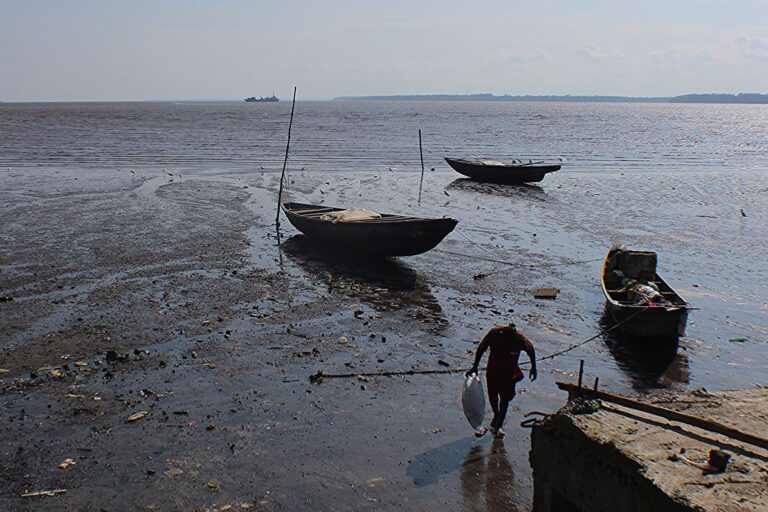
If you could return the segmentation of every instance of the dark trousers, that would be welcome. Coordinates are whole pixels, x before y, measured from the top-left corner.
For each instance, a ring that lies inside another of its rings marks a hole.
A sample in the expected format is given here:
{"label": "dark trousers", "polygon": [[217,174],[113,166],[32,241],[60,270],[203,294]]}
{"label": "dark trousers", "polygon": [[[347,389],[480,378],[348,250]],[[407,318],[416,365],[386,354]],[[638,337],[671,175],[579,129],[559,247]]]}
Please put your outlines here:
{"label": "dark trousers", "polygon": [[487,383],[489,400],[494,416],[490,424],[493,429],[499,429],[503,426],[510,401],[515,397],[515,387],[514,383],[510,386],[509,382],[499,383],[494,379],[488,379]]}

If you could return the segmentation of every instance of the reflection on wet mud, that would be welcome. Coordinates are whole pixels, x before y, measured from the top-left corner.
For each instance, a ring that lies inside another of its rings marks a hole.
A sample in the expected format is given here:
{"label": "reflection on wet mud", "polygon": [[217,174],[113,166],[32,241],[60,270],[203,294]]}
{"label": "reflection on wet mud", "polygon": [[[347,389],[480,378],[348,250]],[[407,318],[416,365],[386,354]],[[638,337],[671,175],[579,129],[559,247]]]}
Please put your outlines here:
{"label": "reflection on wet mud", "polygon": [[503,440],[495,439],[489,444],[477,441],[473,438],[464,438],[428,450],[418,455],[408,467],[406,473],[418,488],[436,484],[441,477],[459,470],[463,500],[463,510],[491,512],[517,510],[515,506],[514,472]]}
{"label": "reflection on wet mud", "polygon": [[458,190],[471,193],[480,193],[502,197],[517,198],[530,200],[547,201],[551,200],[550,196],[538,185],[524,184],[513,185],[511,184],[498,184],[474,181],[468,178],[459,178],[447,185],[446,190]]}
{"label": "reflection on wet mud", "polygon": [[428,283],[410,267],[397,259],[382,258],[364,259],[322,249],[313,244],[303,235],[295,235],[281,244],[281,250],[311,276],[318,278],[328,286],[329,292],[340,292],[364,301],[381,310],[387,311],[413,308],[415,319],[430,319],[440,326],[446,325],[447,321],[438,301],[431,292]]}
{"label": "reflection on wet mud", "polygon": [[[685,384],[689,382],[688,357],[683,354],[678,354],[679,340],[675,338],[667,339],[651,339],[631,337],[615,330],[604,335],[603,340],[620,369],[631,379],[633,387],[638,390],[665,387],[671,382]],[[609,313],[605,312],[601,320],[601,327],[610,328],[614,323]]]}
{"label": "reflection on wet mud", "polygon": [[485,447],[479,444],[473,445],[467,453],[463,461],[460,476],[462,489],[464,510],[491,511],[516,511],[513,501],[513,491],[514,473],[503,441],[495,438],[489,447]]}

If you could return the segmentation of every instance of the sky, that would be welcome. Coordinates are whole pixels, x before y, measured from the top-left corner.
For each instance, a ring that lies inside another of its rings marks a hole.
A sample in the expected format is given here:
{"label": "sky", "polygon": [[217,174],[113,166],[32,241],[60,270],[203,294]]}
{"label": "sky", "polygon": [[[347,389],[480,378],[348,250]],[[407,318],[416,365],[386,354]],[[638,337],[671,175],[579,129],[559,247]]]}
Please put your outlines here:
{"label": "sky", "polygon": [[466,93],[660,96],[712,92],[768,92],[768,0],[645,0],[627,1],[399,0],[252,1],[236,0],[200,1],[154,0],[0,0],[0,101],[88,101],[190,99],[232,99],[276,93],[281,98],[289,98],[294,85],[299,86],[299,99],[325,99],[345,95]]}

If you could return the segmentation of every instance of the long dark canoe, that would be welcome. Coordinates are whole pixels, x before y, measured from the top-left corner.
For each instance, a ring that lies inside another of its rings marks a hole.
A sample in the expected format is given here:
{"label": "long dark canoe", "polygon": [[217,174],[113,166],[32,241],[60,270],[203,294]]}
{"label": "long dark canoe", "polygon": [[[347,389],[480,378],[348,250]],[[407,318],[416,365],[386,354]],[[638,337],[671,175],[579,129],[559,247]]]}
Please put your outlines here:
{"label": "long dark canoe", "polygon": [[450,218],[428,219],[389,214],[382,214],[381,218],[335,223],[329,220],[321,220],[323,214],[344,209],[317,205],[289,202],[281,205],[291,224],[305,235],[315,244],[330,250],[336,250],[382,257],[416,255],[430,250],[440,243],[455,227],[459,221]]}
{"label": "long dark canoe", "polygon": [[456,171],[472,179],[479,181],[507,184],[518,184],[538,182],[542,181],[546,174],[559,170],[562,166],[554,164],[544,164],[543,162],[506,164],[489,160],[472,160],[451,158],[445,157],[446,162]]}
{"label": "long dark canoe", "polygon": [[[674,339],[685,334],[688,312],[692,307],[656,273],[657,253],[634,251],[613,248],[606,255],[601,272],[601,281],[606,300],[606,310],[616,323],[621,323],[617,329],[630,336],[647,338]],[[628,300],[627,292],[623,291],[620,278],[612,271],[617,269],[621,270],[626,277],[654,283],[668,303],[651,307],[646,304],[633,303]]]}

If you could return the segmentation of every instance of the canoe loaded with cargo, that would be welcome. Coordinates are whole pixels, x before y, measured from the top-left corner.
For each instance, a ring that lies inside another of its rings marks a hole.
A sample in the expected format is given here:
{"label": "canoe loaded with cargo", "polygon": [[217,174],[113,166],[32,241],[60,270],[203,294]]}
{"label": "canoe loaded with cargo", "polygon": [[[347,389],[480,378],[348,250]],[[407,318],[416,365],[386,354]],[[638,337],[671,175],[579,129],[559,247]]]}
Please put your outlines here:
{"label": "canoe loaded with cargo", "polygon": [[488,182],[506,184],[519,184],[541,182],[547,174],[559,170],[562,166],[558,164],[548,164],[543,161],[533,162],[512,161],[511,164],[489,159],[462,159],[445,157],[446,162],[456,171],[474,180]]}
{"label": "canoe loaded with cargo", "polygon": [[450,218],[431,219],[389,214],[382,214],[359,208],[346,209],[291,202],[281,204],[290,223],[316,245],[325,249],[342,251],[380,257],[416,255],[428,251],[440,243],[455,227],[458,221]]}
{"label": "canoe loaded with cargo", "polygon": [[601,274],[602,287],[606,298],[606,310],[618,325],[618,329],[625,334],[636,337],[665,339],[676,338],[685,334],[688,311],[693,308],[656,273],[657,255],[653,252],[628,250],[623,248],[611,248],[606,255]]}

